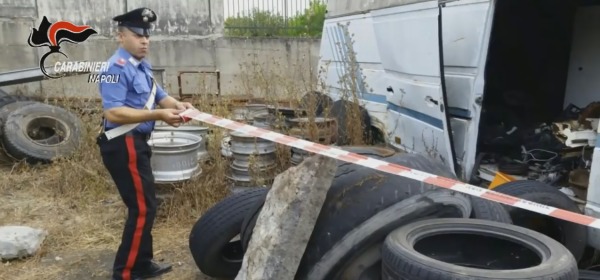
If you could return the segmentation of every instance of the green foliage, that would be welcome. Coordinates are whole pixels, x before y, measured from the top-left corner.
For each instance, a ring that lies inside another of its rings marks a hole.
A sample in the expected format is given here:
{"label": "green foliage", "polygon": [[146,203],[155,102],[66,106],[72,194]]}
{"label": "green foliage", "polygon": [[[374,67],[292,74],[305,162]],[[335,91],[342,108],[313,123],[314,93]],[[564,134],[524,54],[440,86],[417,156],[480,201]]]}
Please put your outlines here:
{"label": "green foliage", "polygon": [[273,13],[269,11],[254,9],[250,15],[244,16],[231,17],[226,20],[224,24],[225,28],[225,34],[229,36],[258,37],[320,37],[321,35],[326,13],[326,4],[319,0],[313,0],[304,12],[295,16],[286,19],[283,15]]}

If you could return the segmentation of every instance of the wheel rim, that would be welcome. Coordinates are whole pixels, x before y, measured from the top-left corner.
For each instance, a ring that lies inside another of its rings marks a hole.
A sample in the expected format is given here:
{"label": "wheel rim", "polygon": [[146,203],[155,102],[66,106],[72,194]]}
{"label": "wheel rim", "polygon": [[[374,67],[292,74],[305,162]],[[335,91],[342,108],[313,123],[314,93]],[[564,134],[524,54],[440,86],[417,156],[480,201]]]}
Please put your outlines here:
{"label": "wheel rim", "polygon": [[37,117],[30,121],[27,125],[25,129],[25,134],[28,139],[33,142],[40,145],[49,146],[53,146],[58,145],[65,141],[69,136],[69,130],[66,124],[63,122],[54,118],[48,117]]}

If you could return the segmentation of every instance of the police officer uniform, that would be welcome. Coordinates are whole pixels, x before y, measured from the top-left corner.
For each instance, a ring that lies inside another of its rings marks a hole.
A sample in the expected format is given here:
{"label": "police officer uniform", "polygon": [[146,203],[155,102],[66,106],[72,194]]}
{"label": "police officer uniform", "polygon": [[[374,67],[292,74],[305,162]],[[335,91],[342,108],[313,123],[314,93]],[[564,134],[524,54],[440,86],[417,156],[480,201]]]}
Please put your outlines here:
{"label": "police officer uniform", "polygon": [[[154,122],[150,121],[137,124],[125,125],[114,124],[103,118],[103,130],[97,139],[103,162],[110,174],[128,210],[128,215],[122,236],[122,240],[117,252],[113,268],[113,279],[124,280],[154,277],[171,270],[171,265],[159,265],[153,261],[153,244],[151,231],[153,226],[157,207],[153,175],[150,162],[151,150],[147,142],[154,127]],[[154,109],[157,103],[168,96],[164,90],[154,82],[150,64],[146,60],[139,61],[123,48],[119,48],[108,61],[109,67],[104,74],[119,75],[118,83],[100,83],[99,88],[104,110],[123,106],[139,109]],[[139,8],[113,18],[119,24],[142,36],[149,36],[150,23],[156,21],[156,15],[151,9]]]}

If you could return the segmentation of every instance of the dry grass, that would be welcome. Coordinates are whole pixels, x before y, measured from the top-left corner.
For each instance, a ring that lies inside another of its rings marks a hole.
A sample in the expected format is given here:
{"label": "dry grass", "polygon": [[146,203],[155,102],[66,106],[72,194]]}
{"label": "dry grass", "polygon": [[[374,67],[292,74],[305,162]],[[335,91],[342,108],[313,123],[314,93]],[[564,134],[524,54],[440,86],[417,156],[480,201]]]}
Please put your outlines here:
{"label": "dry grass", "polygon": [[[75,108],[86,127],[83,147],[73,156],[47,165],[34,166],[0,157],[0,219],[0,225],[23,225],[45,229],[49,234],[38,254],[28,259],[1,263],[0,279],[109,279],[114,253],[120,241],[126,210],[110,177],[102,164],[95,138],[98,134],[100,121],[99,105],[82,100],[75,104],[55,104],[65,108]],[[160,206],[154,228],[154,242],[155,258],[175,264],[175,270],[162,279],[209,279],[203,277],[194,264],[188,249],[188,235],[194,223],[206,210],[228,194],[229,186],[226,177],[231,161],[221,156],[221,141],[228,131],[210,126],[210,131],[207,148],[212,160],[202,165],[203,175],[194,180],[178,185],[157,185],[157,193],[170,194]],[[319,90],[319,81],[304,78],[300,81],[282,75],[282,67],[292,69],[295,65],[283,65],[278,61],[239,65],[246,69],[240,78],[244,80],[244,88],[238,90],[250,99],[249,103],[265,103],[279,108],[283,107],[292,108],[297,107],[301,97],[307,92]],[[346,129],[353,145],[363,145],[361,126],[355,125],[361,122],[358,112],[358,98],[355,75],[347,74],[342,84],[342,98],[351,101],[347,119]],[[225,117],[232,117],[232,109],[243,105],[225,96],[197,95],[191,101],[199,110]],[[306,115],[311,121],[303,138],[316,141],[314,99],[309,97]],[[277,163],[276,174],[289,168],[290,148],[277,144]],[[309,69],[297,69],[293,71],[309,71],[309,77],[318,76]],[[280,126],[283,122],[283,118],[280,114],[276,120]],[[308,59],[310,52],[296,59]],[[284,129],[274,129],[287,134]],[[257,183],[261,183],[261,178],[255,178]],[[198,88],[203,88],[201,80]],[[257,95],[262,98],[254,100]]]}
{"label": "dry grass", "polygon": [[[30,166],[23,162],[6,165],[6,160],[0,171],[3,179],[0,183],[0,219],[3,225],[24,225],[46,229],[49,234],[39,254],[30,259],[5,263],[0,271],[0,279],[76,279],[78,275],[95,272],[108,280],[108,271],[96,270],[112,263],[113,254],[119,243],[124,220],[126,216],[126,210],[108,174],[102,165],[95,139],[100,119],[99,115],[92,114],[81,117],[86,126],[86,133],[84,145],[72,158],[48,165]],[[195,279],[197,272],[189,255],[187,247],[187,237],[194,222],[208,208],[227,194],[227,189],[217,169],[223,169],[217,164],[204,167],[204,173],[212,176],[201,176],[197,180],[176,186],[159,186],[156,190],[160,193],[173,193],[172,197],[165,200],[159,210],[154,231],[157,258],[163,257],[166,261],[185,264],[185,270],[177,269],[164,279]],[[65,261],[56,261],[56,257],[67,259],[82,253],[90,252],[89,259]],[[103,265],[95,263],[98,257],[106,258]],[[74,273],[73,278],[65,277],[65,273]]]}

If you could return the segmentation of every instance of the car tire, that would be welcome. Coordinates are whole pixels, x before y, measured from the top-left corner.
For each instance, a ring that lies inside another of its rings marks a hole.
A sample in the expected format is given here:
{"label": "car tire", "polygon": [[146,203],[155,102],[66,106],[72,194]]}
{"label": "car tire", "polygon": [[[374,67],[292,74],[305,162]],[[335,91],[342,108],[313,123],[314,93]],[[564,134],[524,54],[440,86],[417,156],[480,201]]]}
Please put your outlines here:
{"label": "car tire", "polygon": [[315,116],[319,117],[322,116],[325,111],[330,109],[332,105],[333,101],[330,97],[320,92],[316,91],[310,91],[303,96],[300,101],[300,106],[306,111],[310,111],[308,110],[311,105],[315,107]]}
{"label": "car tire", "polygon": [[[381,208],[372,209],[365,213],[353,212],[348,209],[349,214],[355,214],[360,216],[361,222],[369,218],[375,212],[407,197],[414,191],[415,194],[425,190],[422,186],[427,184],[422,184],[413,180],[408,179],[373,170],[366,167],[346,162],[340,161],[336,170],[336,174],[329,190],[319,217],[323,216],[325,212],[336,211],[335,206],[331,207],[331,201],[335,199],[342,200],[343,193],[353,197],[355,192],[358,197],[364,193],[370,196],[364,197],[365,201],[375,200],[383,204]],[[437,164],[422,156],[414,154],[392,154],[375,147],[370,148],[362,146],[348,146],[341,149],[351,152],[394,163],[418,166],[433,172],[445,172]],[[376,193],[366,191],[361,187],[365,185],[373,184],[373,180],[383,184],[387,182],[408,182],[412,187],[397,200],[393,199],[387,200],[385,196],[381,196]],[[245,250],[252,235],[252,231],[265,200],[266,195],[261,200],[257,201],[250,213],[244,221],[242,231],[242,242]],[[337,230],[344,232],[339,234],[333,233],[332,239],[336,239],[344,235],[345,231],[353,228],[355,218],[347,219],[348,225]],[[371,175],[381,178],[381,180],[365,179]],[[332,219],[336,219],[332,217],[318,219]]]}
{"label": "car tire", "polygon": [[[73,154],[80,146],[82,142],[83,125],[78,117],[62,108],[41,103],[34,103],[16,109],[8,114],[2,128],[2,139],[7,153],[18,160],[25,160],[30,163],[48,163],[58,157],[67,157]],[[30,136],[36,133],[35,137]],[[55,135],[60,138],[56,139]]]}
{"label": "car tire", "polygon": [[[16,101],[18,102],[13,102],[1,107],[0,110],[0,138],[4,129],[3,127],[5,120],[9,113],[20,107],[31,104],[36,103],[35,101]],[[2,144],[2,149],[0,152],[0,165],[9,165],[13,163],[13,158],[7,153]],[[3,93],[0,89],[0,96],[1,98]],[[8,97],[8,94],[4,95]]]}
{"label": "car tire", "polygon": [[28,96],[16,95],[7,95],[5,96],[0,96],[0,108],[1,108],[9,104],[20,101],[31,101],[31,98],[27,97]]}
{"label": "car tire", "polygon": [[470,218],[487,220],[510,224],[513,224],[512,218],[506,208],[500,203],[473,196],[470,196],[471,199],[472,211]]}
{"label": "car tire", "polygon": [[249,243],[252,236],[253,230],[256,224],[256,222],[264,204],[266,202],[266,198],[267,194],[265,192],[265,195],[257,199],[253,205],[249,209],[241,224],[240,232],[241,246],[244,253],[248,248]]}
{"label": "car tire", "polygon": [[[417,194],[437,188],[436,186],[415,180],[390,174],[354,164],[342,162],[338,166],[336,174],[319,215],[303,256],[299,265],[297,273],[298,279],[304,279],[310,268],[321,259],[322,255],[350,231],[380,211],[398,202]],[[396,154],[383,160],[441,176],[453,176],[449,169],[440,163],[418,154]],[[255,221],[250,221],[246,229],[242,234],[244,248],[246,248],[251,236]],[[257,212],[261,210],[262,204],[257,203]]]}
{"label": "car tire", "polygon": [[[5,105],[1,107],[0,108],[0,126],[4,126],[7,116],[15,110],[22,107],[39,102],[33,101],[17,101]],[[3,130],[0,130],[0,134],[1,134]]]}
{"label": "car tire", "polygon": [[7,92],[1,89],[0,90],[0,98],[4,97],[9,95]]}
{"label": "car tire", "polygon": [[600,271],[584,270],[579,270],[579,276],[578,280],[600,280]]}
{"label": "car tire", "polygon": [[[256,201],[256,202],[251,208],[248,215],[245,218],[242,224],[241,234],[242,244],[245,251],[251,237],[253,229],[261,209],[264,204],[266,197],[266,193],[263,197]],[[369,146],[341,146],[340,149],[350,152],[382,160],[398,154],[394,150],[386,148]],[[338,168],[343,168],[347,169],[352,164],[344,162],[338,163]],[[342,174],[348,172],[343,170]],[[339,174],[335,177],[341,176]]]}
{"label": "car tire", "polygon": [[[351,141],[347,132],[347,124],[346,124],[349,112],[348,113],[348,108],[352,108],[349,106],[355,106],[352,101],[342,100],[337,100],[332,104],[330,111],[326,115],[331,118],[335,118],[337,123],[337,145],[349,145]],[[362,141],[366,144],[370,144],[372,139],[371,126],[371,119],[369,114],[367,110],[360,105],[360,117],[362,125],[363,137]]]}
{"label": "car tire", "polygon": [[235,278],[241,267],[243,259],[243,252],[240,241],[231,242],[234,238],[240,234],[241,223],[251,207],[258,198],[266,196],[267,188],[251,188],[246,190],[234,193],[219,202],[209,209],[206,213],[202,215],[194,225],[189,236],[189,248],[192,256],[198,268],[205,274],[211,277],[220,278]]}
{"label": "car tire", "polygon": [[416,220],[444,217],[468,218],[471,213],[471,203],[469,198],[462,194],[444,189],[436,189],[420,194],[414,195],[383,210],[350,231],[326,253],[322,257],[312,268],[305,279],[309,280],[342,279],[355,280],[367,278],[372,279],[381,279],[381,254],[370,254],[370,259],[359,264],[352,263],[363,255],[374,246],[381,245],[389,233],[398,227]]}
{"label": "car tire", "polygon": [[401,279],[418,280],[472,280],[501,279],[563,280],[574,280],[578,278],[577,262],[564,246],[551,238],[540,233],[518,226],[490,221],[471,219],[442,218],[419,221],[398,228],[387,236],[382,249],[382,268],[383,280]]}
{"label": "car tire", "polygon": [[[509,213],[514,224],[540,232],[556,240],[564,245],[573,255],[577,261],[580,261],[587,245],[587,238],[588,232],[586,226],[544,215],[534,212],[515,207],[505,206]],[[522,180],[510,182],[497,186],[494,191],[538,203],[578,213],[582,213],[577,204],[566,195],[553,186],[537,181]]]}

